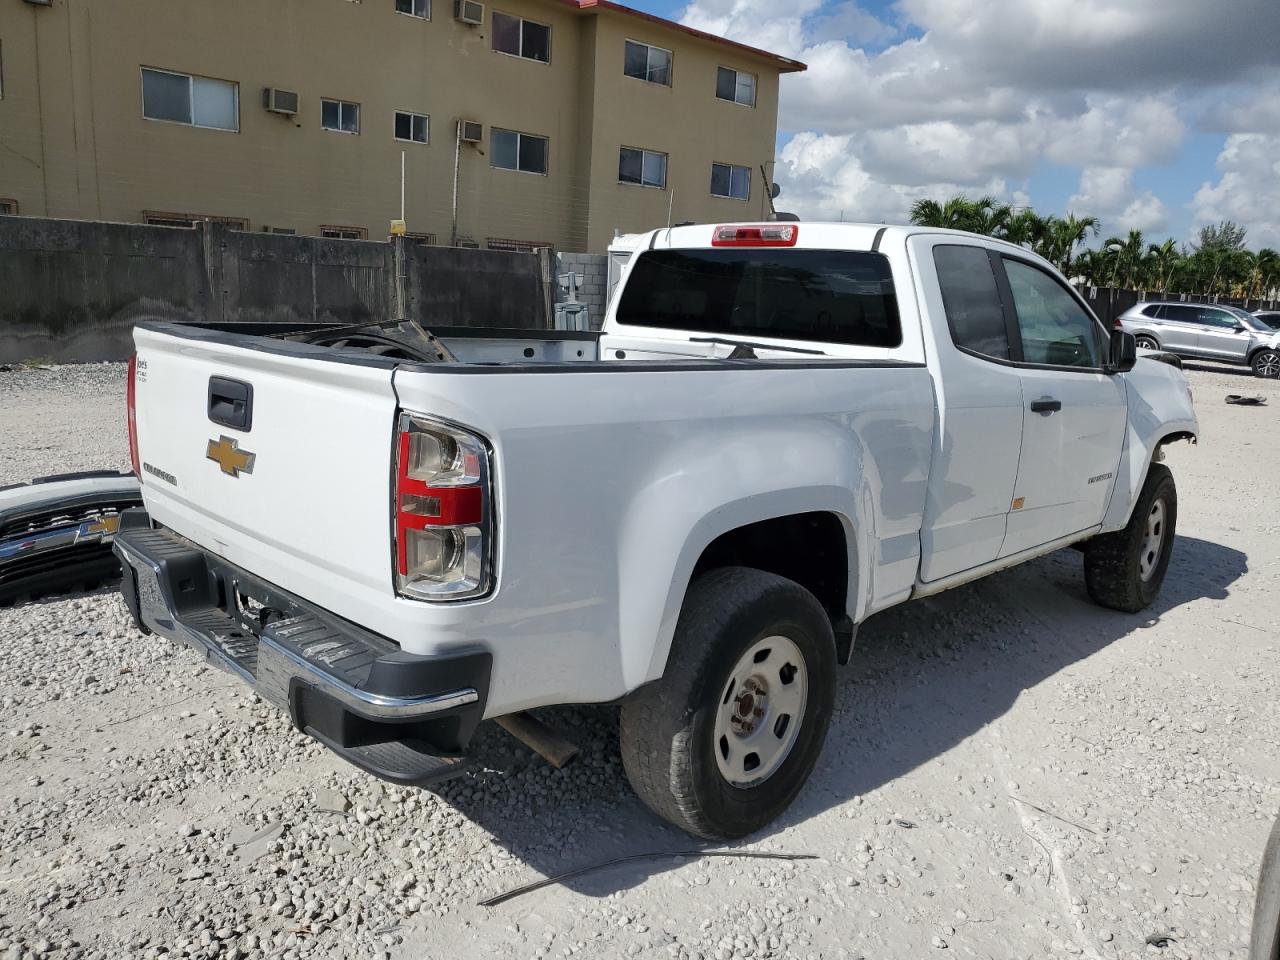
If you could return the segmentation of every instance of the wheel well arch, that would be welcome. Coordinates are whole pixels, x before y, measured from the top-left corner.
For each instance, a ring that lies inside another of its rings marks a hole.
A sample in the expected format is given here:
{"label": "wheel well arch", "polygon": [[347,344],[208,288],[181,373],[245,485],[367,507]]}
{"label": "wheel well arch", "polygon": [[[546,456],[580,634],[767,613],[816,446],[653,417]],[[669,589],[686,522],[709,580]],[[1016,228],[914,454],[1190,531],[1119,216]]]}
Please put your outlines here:
{"label": "wheel well arch", "polygon": [[1139,330],[1134,333],[1135,339],[1147,339],[1155,343],[1158,348],[1160,347],[1160,339],[1158,335],[1148,330]]}
{"label": "wheel well arch", "polygon": [[838,660],[847,663],[853,639],[853,624],[847,613],[850,584],[850,544],[845,524],[839,515],[824,510],[773,517],[741,526],[721,534],[705,547],[694,566],[690,582],[709,570],[729,566],[745,566],[763,570],[796,582],[811,592],[827,612],[836,634]]}
{"label": "wheel well arch", "polygon": [[1280,353],[1280,349],[1268,346],[1265,343],[1252,349],[1247,356],[1247,361],[1251,364],[1256,356],[1260,353],[1266,351],[1270,351]]}

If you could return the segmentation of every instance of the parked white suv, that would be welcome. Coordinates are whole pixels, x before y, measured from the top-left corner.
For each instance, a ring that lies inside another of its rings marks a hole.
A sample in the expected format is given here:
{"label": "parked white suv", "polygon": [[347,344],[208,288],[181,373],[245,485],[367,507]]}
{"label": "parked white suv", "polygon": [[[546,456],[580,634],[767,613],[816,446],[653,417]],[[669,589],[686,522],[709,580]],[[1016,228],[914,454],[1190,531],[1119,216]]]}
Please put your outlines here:
{"label": "parked white suv", "polygon": [[1188,358],[1210,360],[1250,366],[1258,377],[1280,378],[1280,334],[1260,318],[1243,310],[1225,305],[1170,302],[1140,302],[1123,313],[1118,320],[1119,327],[1135,336],[1139,348],[1164,351]]}
{"label": "parked white suv", "polygon": [[620,704],[621,757],[633,786],[652,810],[695,835],[740,837],[765,825],[791,803],[815,765],[833,712],[837,664],[849,661],[858,625],[873,614],[1073,544],[1082,545],[1087,590],[1099,604],[1132,613],[1156,599],[1174,546],[1178,496],[1161,448],[1198,432],[1190,391],[1180,369],[1138,356],[1131,335],[1106,329],[1053,267],[1024,249],[984,237],[922,228],[809,223],[679,227],[650,233],[629,259],[600,334],[530,333],[518,340],[435,331],[451,353],[340,328],[266,337],[159,321],[138,325],[129,389],[131,449],[147,509],[125,514],[115,547],[124,564],[123,598],[142,627],[188,643],[288,712],[297,726],[364,770],[401,783],[426,784],[462,770],[476,723],[533,707],[572,703]]}

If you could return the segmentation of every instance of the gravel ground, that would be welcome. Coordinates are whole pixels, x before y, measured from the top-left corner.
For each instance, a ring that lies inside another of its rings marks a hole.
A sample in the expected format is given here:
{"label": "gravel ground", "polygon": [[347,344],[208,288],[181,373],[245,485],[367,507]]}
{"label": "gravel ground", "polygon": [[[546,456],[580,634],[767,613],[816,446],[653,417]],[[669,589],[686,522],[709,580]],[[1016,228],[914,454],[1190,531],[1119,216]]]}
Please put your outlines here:
{"label": "gravel ground", "polygon": [[[190,652],[132,629],[120,600],[108,590],[0,611],[0,957],[695,957],[910,958],[954,955],[981,958],[1244,958],[1258,859],[1280,800],[1280,714],[1277,710],[1280,521],[1260,504],[1275,484],[1280,386],[1219,369],[1191,371],[1205,439],[1169,451],[1181,496],[1180,536],[1161,600],[1135,617],[1094,608],[1084,594],[1079,555],[1070,550],[872,619],[840,681],[837,715],[815,777],[783,820],[743,845],[744,849],[819,855],[810,861],[663,858],[618,866],[486,909],[476,902],[518,884],[614,856],[692,850],[698,844],[660,824],[632,798],[621,772],[611,711],[575,708],[545,715],[584,747],[580,761],[558,773],[489,724],[477,744],[483,768],[432,793],[391,787],[365,777],[290,728],[287,720]],[[126,464],[121,364],[0,373],[0,483],[50,472]],[[1222,403],[1227,392],[1265,392],[1272,406],[1240,409]]]}

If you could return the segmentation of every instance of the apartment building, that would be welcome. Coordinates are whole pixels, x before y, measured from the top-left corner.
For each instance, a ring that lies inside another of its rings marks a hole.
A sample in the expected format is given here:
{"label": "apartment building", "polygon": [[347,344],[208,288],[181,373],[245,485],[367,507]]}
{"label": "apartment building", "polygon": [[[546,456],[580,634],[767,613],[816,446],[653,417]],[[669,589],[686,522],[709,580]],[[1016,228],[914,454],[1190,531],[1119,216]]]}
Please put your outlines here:
{"label": "apartment building", "polygon": [[767,215],[775,145],[779,77],[805,65],[601,0],[138,0],[0,0],[0,213],[180,225],[201,219],[224,221],[240,229],[356,238],[385,236],[403,201],[407,231],[421,241],[524,250],[539,245],[601,253],[616,231],[632,232],[672,222],[756,219]]}

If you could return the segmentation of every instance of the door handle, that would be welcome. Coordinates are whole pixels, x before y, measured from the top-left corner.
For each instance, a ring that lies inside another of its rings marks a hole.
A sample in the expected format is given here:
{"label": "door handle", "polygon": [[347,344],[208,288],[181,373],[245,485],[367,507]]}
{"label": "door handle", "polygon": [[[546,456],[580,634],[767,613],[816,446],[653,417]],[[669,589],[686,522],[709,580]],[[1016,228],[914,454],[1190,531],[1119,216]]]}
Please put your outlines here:
{"label": "door handle", "polygon": [[253,403],[253,386],[247,382],[216,376],[209,379],[208,390],[208,417],[214,423],[247,432],[251,430]]}
{"label": "door handle", "polygon": [[1061,402],[1055,399],[1048,397],[1044,397],[1030,402],[1030,411],[1045,414],[1051,414],[1061,410],[1062,406]]}

